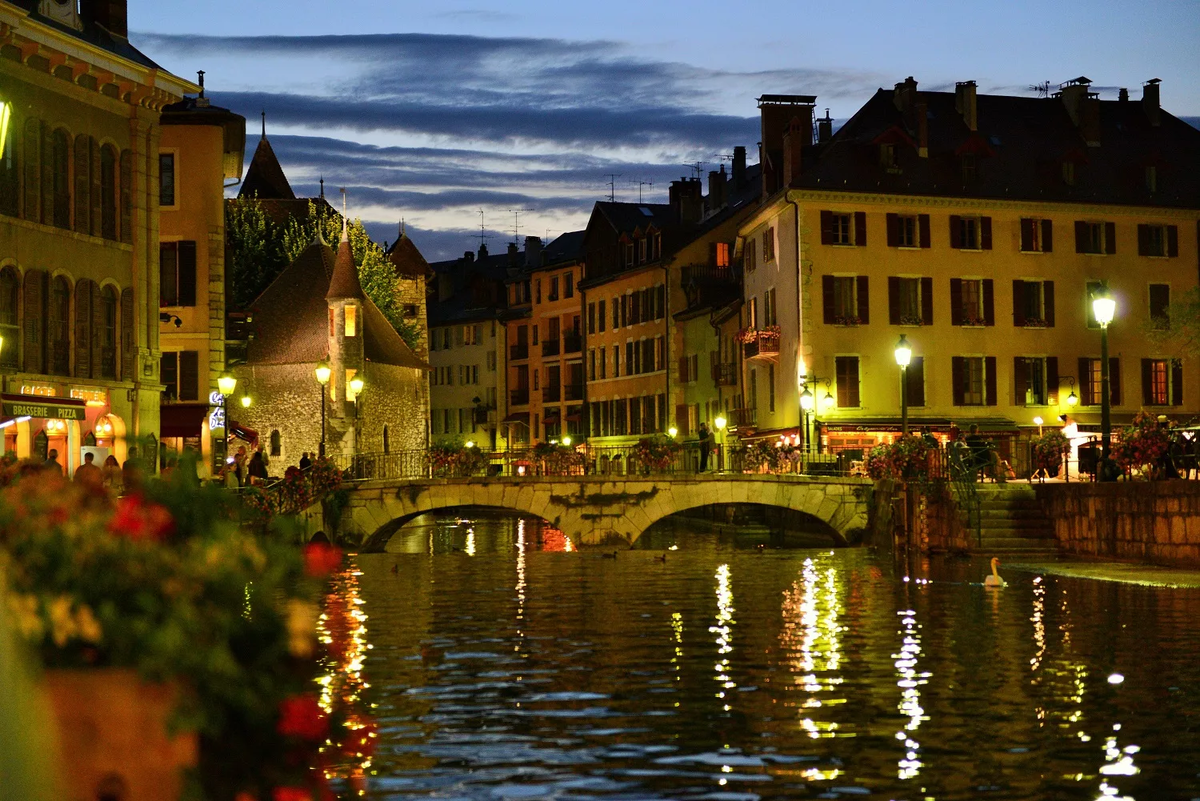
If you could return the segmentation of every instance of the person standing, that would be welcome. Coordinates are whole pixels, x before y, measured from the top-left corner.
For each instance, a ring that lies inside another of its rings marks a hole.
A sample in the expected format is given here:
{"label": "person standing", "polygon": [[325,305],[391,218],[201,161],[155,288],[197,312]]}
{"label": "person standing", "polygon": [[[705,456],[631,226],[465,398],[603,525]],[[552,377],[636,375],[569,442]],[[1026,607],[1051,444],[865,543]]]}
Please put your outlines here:
{"label": "person standing", "polygon": [[94,464],[94,453],[88,452],[84,454],[84,463],[77,468],[73,477],[73,481],[82,485],[90,489],[97,490],[103,487],[104,477],[101,469]]}
{"label": "person standing", "polygon": [[105,488],[114,493],[120,493],[123,483],[121,467],[115,456],[110,454],[106,459],[103,466],[103,484]]}
{"label": "person standing", "polygon": [[48,456],[44,464],[44,467],[55,472],[60,476],[65,475],[61,465],[58,461],[58,451],[55,449],[49,449]]}
{"label": "person standing", "polygon": [[249,480],[251,484],[261,484],[265,483],[268,477],[267,469],[262,447],[260,445],[255,451],[249,462],[247,469]]}
{"label": "person standing", "polygon": [[708,467],[709,452],[712,444],[712,438],[706,423],[701,423],[698,432],[698,445],[700,458],[699,467],[699,472],[703,473],[707,471]]}
{"label": "person standing", "polygon": [[302,470],[306,470],[312,465],[312,461],[310,457],[309,452],[304,452],[299,462],[299,468]]}

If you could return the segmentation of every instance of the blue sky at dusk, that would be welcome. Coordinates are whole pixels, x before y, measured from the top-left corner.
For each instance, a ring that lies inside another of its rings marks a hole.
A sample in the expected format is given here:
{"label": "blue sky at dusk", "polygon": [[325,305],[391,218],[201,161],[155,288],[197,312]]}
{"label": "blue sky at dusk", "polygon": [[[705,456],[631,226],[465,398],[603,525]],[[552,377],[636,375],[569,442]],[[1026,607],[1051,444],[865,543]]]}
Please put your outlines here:
{"label": "blue sky at dusk", "polygon": [[375,0],[335,3],[324,0],[130,0],[131,41],[170,71],[189,78],[203,68],[210,98],[248,117],[248,156],[258,139],[259,110],[266,109],[269,137],[297,194],[315,195],[322,174],[331,193],[346,185],[353,215],[363,217],[377,240],[394,239],[399,218],[430,261],[456,256],[478,244],[481,208],[493,253],[513,238],[514,210],[520,209],[520,234],[548,236],[583,227],[593,202],[607,197],[613,172],[617,199],[637,200],[640,180],[645,201],[665,202],[667,186],[700,160],[706,173],[741,144],[756,161],[758,134],[756,98],[765,93],[813,93],[838,121],[847,118],[877,90],[914,75],[923,89],[952,90],[955,81],[976,79],[982,92],[1031,96],[1030,85],[1088,76],[1106,100],[1126,86],[1137,99],[1143,80],[1161,77],[1163,107],[1178,116],[1200,118],[1200,4],[1195,0],[970,3],[878,2],[815,3],[804,0],[719,3],[710,0],[577,3],[528,0],[412,3]]}

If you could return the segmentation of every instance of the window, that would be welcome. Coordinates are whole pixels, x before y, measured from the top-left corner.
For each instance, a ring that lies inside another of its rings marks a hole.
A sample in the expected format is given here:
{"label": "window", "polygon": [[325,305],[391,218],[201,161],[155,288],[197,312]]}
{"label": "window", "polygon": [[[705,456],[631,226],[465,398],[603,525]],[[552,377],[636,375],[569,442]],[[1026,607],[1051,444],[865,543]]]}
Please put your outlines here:
{"label": "window", "polygon": [[832,240],[831,244],[840,245],[850,245],[852,241],[852,236],[851,223],[852,217],[848,214],[837,213],[831,215],[832,233]]}
{"label": "window", "polygon": [[18,318],[19,288],[20,284],[15,270],[11,267],[5,267],[0,273],[0,336],[4,337],[0,345],[0,366],[15,368],[18,364],[19,322]]}
{"label": "window", "polygon": [[603,379],[607,378],[606,361],[607,348],[601,347],[598,352],[599,358],[599,378]]}
{"label": "window", "polygon": [[624,248],[625,254],[625,266],[628,267],[633,266],[635,262],[635,256],[634,243],[631,241],[627,241]]}
{"label": "window", "polygon": [[778,325],[778,321],[776,307],[776,290],[772,288],[764,292],[763,305],[763,320],[764,326],[773,326]]}
{"label": "window", "polygon": [[772,363],[767,366],[768,382],[768,409],[771,413],[775,411],[776,400],[775,398],[776,392],[775,367]]}
{"label": "window", "polygon": [[773,227],[768,227],[764,232],[762,238],[763,248],[762,246],[764,264],[775,259],[775,233]]}
{"label": "window", "polygon": [[922,407],[926,405],[923,360],[922,356],[913,356],[908,366],[904,372],[904,378],[906,385],[908,406],[913,407]]}
{"label": "window", "polygon": [[461,336],[462,340],[461,344],[471,346],[479,344],[481,330],[479,325],[466,325],[462,327]]}
{"label": "window", "polygon": [[270,451],[269,455],[273,457],[277,457],[281,456],[281,437],[280,433],[277,429],[271,431],[270,438]]}
{"label": "window", "polygon": [[1062,162],[1061,169],[1063,183],[1068,186],[1074,186],[1076,181],[1076,177],[1075,162],[1066,160]]}
{"label": "window", "polygon": [[606,328],[606,301],[601,299],[598,303],[597,316],[598,328],[599,332],[604,332]]}
{"label": "window", "polygon": [[1084,254],[1116,254],[1115,223],[1096,221],[1075,221],[1076,252]]}
{"label": "window", "polygon": [[1057,402],[1059,378],[1057,357],[1030,357],[1018,356],[1014,358],[1015,404],[1019,406],[1041,406]]}
{"label": "window", "polygon": [[758,297],[751,297],[747,311],[747,329],[758,329]]}
{"label": "window", "polygon": [[1149,406],[1178,406],[1183,404],[1183,383],[1182,362],[1172,359],[1160,358],[1142,359],[1143,404]]}
{"label": "window", "polygon": [[994,296],[992,279],[966,279],[952,278],[950,284],[952,325],[961,326],[994,326]]}
{"label": "window", "polygon": [[899,216],[897,220],[897,247],[918,247],[917,232],[917,218],[911,215]]}
{"label": "window", "polygon": [[487,354],[487,368],[489,372],[495,372],[497,368],[497,357],[495,351],[489,351]]}
{"label": "window", "polygon": [[53,201],[53,225],[62,228],[70,228],[71,198],[69,170],[70,166],[70,137],[64,129],[58,129],[53,132],[50,168],[50,177]]}
{"label": "window", "polygon": [[641,237],[636,240],[639,264],[647,261],[647,240],[643,237]]}
{"label": "window", "polygon": [[894,144],[888,143],[880,144],[879,155],[879,162],[881,167],[887,168],[891,168],[895,166],[895,153]]}
{"label": "window", "polygon": [[[100,198],[101,234],[103,238],[113,241],[117,240],[117,178],[118,158],[116,150],[108,144],[100,149],[100,174],[101,194]],[[122,233],[123,241],[132,242],[131,231],[123,228]],[[129,195],[130,187],[124,186],[121,193],[123,198]],[[129,221],[123,217],[122,226],[128,227]]]}
{"label": "window", "polygon": [[951,247],[956,249],[971,250],[990,250],[992,246],[992,232],[991,217],[982,216],[966,216],[950,215],[950,231]]}
{"label": "window", "polygon": [[357,329],[357,307],[352,304],[347,304],[344,308],[344,333],[346,337],[355,337]]}
{"label": "window", "polygon": [[[7,120],[13,130],[2,143],[3,149],[0,153],[0,214],[17,217],[19,209],[19,169],[15,154],[16,126]],[[1,113],[8,113],[10,107],[6,107]]]}
{"label": "window", "polygon": [[1170,300],[1170,284],[1149,284],[1149,314],[1153,328],[1157,330],[1167,330],[1170,326],[1169,312]]}
{"label": "window", "polygon": [[1052,252],[1052,221],[1044,219],[1022,218],[1020,222],[1021,252],[1048,253]]}
{"label": "window", "polygon": [[855,408],[860,406],[859,365],[859,360],[857,356],[836,356],[835,360],[837,395],[837,404],[839,408]]}
{"label": "window", "polygon": [[552,276],[549,280],[549,289],[547,298],[548,302],[558,301],[559,297],[559,280],[558,276]]}
{"label": "window", "polygon": [[889,300],[889,323],[893,325],[932,325],[933,319],[932,278],[910,277],[897,277],[893,276],[888,278]]}
{"label": "window", "polygon": [[965,406],[997,405],[996,392],[997,382],[995,357],[971,356],[973,357],[952,357],[952,384],[954,405]]}
{"label": "window", "polygon": [[751,239],[746,241],[744,258],[745,268],[747,272],[753,272],[757,266],[757,244],[755,240]]}
{"label": "window", "polygon": [[176,186],[175,153],[160,153],[159,160],[160,196],[159,201],[161,207],[172,207],[176,205]]}
{"label": "window", "polygon": [[930,219],[928,214],[912,215],[904,215],[889,213],[886,217],[888,247],[901,248],[930,248]]}
{"label": "window", "polygon": [[196,306],[196,243],[190,241],[160,242],[160,306],[166,307],[189,306]]}
{"label": "window", "polygon": [[568,272],[563,275],[564,293],[564,297],[568,299],[574,297],[574,281],[573,274]]}
{"label": "window", "polygon": [[115,288],[106,285],[101,292],[101,317],[102,325],[100,333],[100,359],[99,372],[101,378],[116,379],[117,347],[118,297]]}
{"label": "window", "polygon": [[386,424],[383,426],[382,437],[382,441],[383,453],[387,455],[390,451],[390,445],[389,428]]}
{"label": "window", "polygon": [[822,277],[823,315],[825,324],[838,325],[857,325],[869,323],[868,276],[840,276],[826,275]]}
{"label": "window", "polygon": [[730,244],[723,242],[718,242],[715,246],[715,266],[719,268],[725,268],[730,266]]}
{"label": "window", "polygon": [[961,161],[961,165],[962,183],[969,184],[974,182],[978,176],[978,163],[976,154],[970,153],[965,153],[960,157]]}
{"label": "window", "polygon": [[1018,327],[1038,328],[1043,327],[1053,327],[1055,322],[1054,297],[1054,281],[1047,281],[1016,279],[1013,283],[1013,303],[1014,325]]}
{"label": "window", "polygon": [[160,380],[164,384],[163,397],[164,401],[199,401],[199,353],[195,351],[185,351],[181,352],[162,352],[160,363]]}
{"label": "window", "polygon": [[69,375],[70,367],[70,308],[71,288],[67,279],[60,276],[53,279],[51,286],[48,323],[49,365],[49,373],[57,375]]}
{"label": "window", "polygon": [[1138,224],[1138,255],[1158,257],[1178,257],[1178,227],[1173,225],[1158,225]]}
{"label": "window", "polygon": [[621,324],[620,316],[621,312],[621,301],[620,297],[614,297],[611,302],[612,312],[611,328],[615,330],[619,328]]}
{"label": "window", "polygon": [[[1083,357],[1079,359],[1080,389],[1080,403],[1085,406],[1091,406],[1100,405],[1102,396],[1102,363],[1100,359]],[[1109,364],[1110,394],[1110,406],[1120,406],[1122,402],[1120,360],[1115,357],[1110,357]]]}
{"label": "window", "polygon": [[1144,174],[1145,186],[1148,192],[1153,193],[1157,191],[1157,168],[1153,165],[1145,166]]}

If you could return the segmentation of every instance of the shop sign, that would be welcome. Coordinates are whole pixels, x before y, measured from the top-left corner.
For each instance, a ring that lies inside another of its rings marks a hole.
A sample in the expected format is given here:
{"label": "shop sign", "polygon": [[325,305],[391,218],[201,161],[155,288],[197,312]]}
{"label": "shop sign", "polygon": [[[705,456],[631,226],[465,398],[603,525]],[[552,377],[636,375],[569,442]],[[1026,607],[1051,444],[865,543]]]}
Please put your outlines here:
{"label": "shop sign", "polygon": [[27,400],[12,400],[6,397],[3,402],[3,411],[5,415],[16,417],[51,418],[66,420],[85,420],[85,408],[81,406],[38,401],[33,399]]}
{"label": "shop sign", "polygon": [[219,391],[214,391],[210,393],[209,403],[213,408],[209,415],[209,430],[225,429],[225,402],[224,398]]}
{"label": "shop sign", "polygon": [[78,400],[83,400],[90,406],[100,407],[108,405],[108,391],[105,389],[81,388],[72,388],[70,391],[70,398]]}
{"label": "shop sign", "polygon": [[52,385],[22,385],[20,389],[20,394],[41,397],[55,397],[58,395],[57,388]]}

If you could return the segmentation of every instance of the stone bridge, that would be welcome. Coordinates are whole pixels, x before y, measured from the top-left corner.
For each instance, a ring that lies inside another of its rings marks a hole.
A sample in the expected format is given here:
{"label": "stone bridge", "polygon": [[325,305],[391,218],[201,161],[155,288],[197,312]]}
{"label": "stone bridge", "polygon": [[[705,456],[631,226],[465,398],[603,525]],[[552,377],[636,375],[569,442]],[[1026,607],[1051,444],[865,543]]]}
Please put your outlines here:
{"label": "stone bridge", "polygon": [[[832,540],[841,545],[856,541],[866,528],[872,483],[863,478],[750,475],[688,476],[630,477],[549,477],[373,480],[354,483],[336,526],[342,540],[359,544],[362,551],[381,551],[397,529],[421,514],[467,506],[486,507],[507,510],[544,519],[583,546],[616,544],[631,545],[654,523],[674,513],[712,504],[763,504],[809,515],[829,525]],[[322,517],[318,507],[306,516],[310,536],[321,529]]]}

